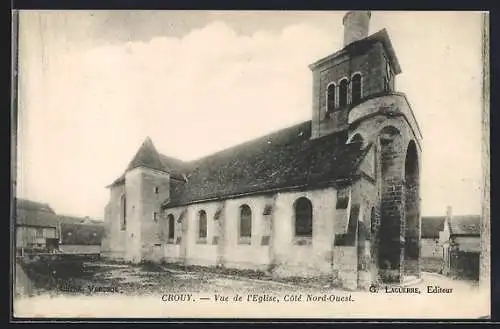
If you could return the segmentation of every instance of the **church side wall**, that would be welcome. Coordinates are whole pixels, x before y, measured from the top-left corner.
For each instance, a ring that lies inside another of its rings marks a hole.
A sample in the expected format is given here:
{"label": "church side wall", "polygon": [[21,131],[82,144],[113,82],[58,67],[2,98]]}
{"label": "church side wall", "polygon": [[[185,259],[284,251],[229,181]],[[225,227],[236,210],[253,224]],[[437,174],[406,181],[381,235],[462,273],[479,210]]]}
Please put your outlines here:
{"label": "church side wall", "polygon": [[[279,276],[305,276],[328,275],[331,273],[336,198],[336,190],[331,188],[312,191],[278,193],[274,210],[273,251],[275,262],[275,274]],[[301,197],[306,197],[311,201],[313,212],[313,235],[310,243],[299,245],[298,240],[294,236],[294,202]]]}
{"label": "church side wall", "polygon": [[[330,188],[314,191],[278,193],[274,196],[256,196],[226,200],[221,202],[210,202],[169,209],[163,215],[173,214],[176,222],[183,212],[181,243],[177,245],[167,244],[164,250],[164,260],[168,262],[183,262],[187,265],[213,266],[220,265],[230,268],[259,270],[263,271],[273,269],[277,276],[314,275],[329,275],[331,271],[336,195],[335,189]],[[313,237],[309,244],[298,245],[293,235],[294,225],[294,202],[301,197],[307,197],[313,204]],[[239,237],[240,206],[247,204],[252,210],[252,233],[250,243],[245,243]],[[207,239],[202,242],[198,239],[198,229],[199,213],[203,209],[207,215]],[[265,218],[265,207],[272,204],[271,226],[273,231],[266,233]],[[266,234],[272,234],[269,242],[263,243]],[[222,232],[217,231],[217,221],[221,221]],[[217,210],[221,211],[219,218],[214,220]],[[214,236],[220,236],[219,240],[214,244]]]}
{"label": "church side wall", "polygon": [[[214,202],[207,203],[197,204],[188,207],[185,220],[187,220],[187,234],[185,237],[187,245],[185,257],[185,264],[188,265],[215,266],[217,261],[217,246],[212,244],[212,240],[214,235],[214,217],[218,203]],[[206,239],[200,239],[198,230],[199,224],[199,213],[202,210],[206,211],[207,218],[207,234]]]}
{"label": "church side wall", "polygon": [[[221,242],[225,244],[223,260],[225,267],[242,269],[267,270],[270,263],[269,245],[261,245],[264,228],[264,207],[270,202],[268,197],[261,196],[250,197],[226,200],[224,217],[225,229],[225,239]],[[239,237],[239,230],[240,208],[243,205],[248,205],[252,212],[252,223],[250,244],[244,244]]]}
{"label": "church side wall", "polygon": [[102,256],[113,259],[123,259],[125,255],[125,242],[126,232],[120,229],[121,208],[121,197],[125,192],[125,184],[121,184],[110,188],[110,198],[105,210],[104,226],[105,226],[103,239],[102,240]]}
{"label": "church side wall", "polygon": [[[372,218],[372,208],[376,209],[379,202],[377,185],[366,178],[362,178],[349,188],[350,207],[359,205],[359,212],[353,219],[357,222],[356,234],[362,224],[366,233],[362,238],[362,244],[334,245],[336,235],[348,232],[335,232],[343,226],[336,222],[349,221],[350,211],[336,209],[338,190],[330,188],[307,191],[283,192],[268,196],[256,196],[196,204],[164,210],[164,219],[171,213],[176,221],[175,243],[165,244],[163,258],[166,262],[205,266],[222,266],[229,268],[270,271],[277,277],[297,276],[306,277],[325,277],[333,279],[344,287],[354,289],[359,286],[366,286],[377,280],[376,262],[371,256],[372,245],[370,233]],[[313,220],[313,238],[298,238],[294,236],[295,222],[294,204],[301,196],[309,199],[312,204]],[[248,205],[252,212],[252,234],[250,243],[243,243],[239,238],[239,227],[240,209],[241,205]],[[272,204],[271,238],[268,244],[262,245],[262,237],[266,235],[265,220],[266,208]],[[200,241],[198,228],[199,214],[203,209],[207,215],[207,238]],[[181,216],[183,222],[177,223]],[[214,236],[220,237],[217,242]]]}
{"label": "church side wall", "polygon": [[[186,208],[176,208],[174,209],[170,209],[167,211],[163,211],[161,220],[160,229],[163,233],[163,256],[162,260],[168,263],[173,263],[184,264],[184,252],[186,245],[186,220],[183,222],[181,217]],[[175,221],[174,228],[174,237],[172,240],[168,239],[168,215],[172,215]]]}

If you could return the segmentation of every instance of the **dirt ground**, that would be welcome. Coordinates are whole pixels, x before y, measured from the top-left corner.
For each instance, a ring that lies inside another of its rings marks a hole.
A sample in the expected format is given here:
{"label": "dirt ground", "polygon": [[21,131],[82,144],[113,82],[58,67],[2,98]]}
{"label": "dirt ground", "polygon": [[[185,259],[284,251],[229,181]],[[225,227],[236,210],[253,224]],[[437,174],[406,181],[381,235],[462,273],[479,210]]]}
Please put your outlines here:
{"label": "dirt ground", "polygon": [[[90,293],[93,287],[115,287],[119,293],[129,295],[148,295],[153,293],[166,292],[170,293],[187,292],[193,293],[204,292],[218,292],[237,291],[241,289],[257,292],[279,292],[285,290],[293,290],[295,284],[273,281],[261,273],[251,272],[244,272],[229,274],[212,269],[206,269],[194,267],[186,268],[174,265],[166,265],[146,263],[137,265],[117,263],[101,260],[71,260],[67,261],[41,262],[32,262],[28,264],[16,264],[16,292],[23,295],[58,294],[73,294]],[[303,283],[302,286],[307,289],[307,284]]]}
{"label": "dirt ground", "polygon": [[[424,272],[421,280],[412,281],[406,286],[421,290],[420,294],[403,294],[385,291],[383,286],[377,292],[356,291],[350,292],[331,286],[320,280],[313,281],[294,279],[281,282],[274,280],[264,273],[248,271],[232,271],[213,268],[189,267],[171,265],[147,264],[134,265],[72,257],[65,259],[43,261],[39,260],[16,265],[16,280],[14,308],[17,317],[150,317],[250,317],[294,317],[329,318],[334,317],[377,318],[474,318],[487,315],[489,308],[487,295],[478,292],[476,284],[468,281],[454,280],[442,275]],[[451,289],[454,293],[427,293],[428,285]],[[308,294],[319,297],[332,295],[336,300],[315,300],[308,302]],[[302,296],[302,300],[284,300],[287,296]],[[193,297],[185,300],[170,300],[169,295],[179,298],[187,296]],[[226,301],[216,301],[216,294],[230,298]],[[233,296],[243,296],[243,301],[233,302]]]}
{"label": "dirt ground", "polygon": [[[28,263],[18,263],[16,267],[16,293],[20,295],[61,294],[90,294],[97,291],[93,288],[113,289],[113,293],[118,293],[128,295],[146,295],[162,293],[200,293],[204,292],[219,293],[244,290],[259,293],[276,293],[299,290],[303,291],[323,291],[342,290],[331,286],[325,281],[318,280],[314,282],[310,280],[294,278],[278,281],[263,273],[248,271],[222,271],[213,268],[191,267],[184,267],[168,264],[154,264],[148,263],[136,265],[113,262],[102,260],[91,260],[79,258],[72,258],[56,261],[36,261]],[[434,273],[424,273],[423,280],[410,285],[425,290],[427,285],[452,286],[455,290],[466,291],[474,288],[475,282],[455,280]]]}

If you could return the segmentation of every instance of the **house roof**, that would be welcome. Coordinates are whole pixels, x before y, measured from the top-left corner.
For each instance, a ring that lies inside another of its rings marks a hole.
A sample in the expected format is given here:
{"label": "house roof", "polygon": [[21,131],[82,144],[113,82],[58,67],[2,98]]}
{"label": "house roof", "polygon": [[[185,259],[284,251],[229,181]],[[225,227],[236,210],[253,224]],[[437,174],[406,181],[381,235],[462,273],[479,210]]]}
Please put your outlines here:
{"label": "house roof", "polygon": [[[453,215],[449,223],[447,224],[450,230],[450,235],[480,235],[480,215]],[[421,238],[439,238],[439,232],[443,230],[446,222],[446,216],[428,216],[422,217],[421,234]]]}
{"label": "house roof", "polygon": [[[48,228],[54,228],[57,232],[61,233],[62,244],[100,244],[104,227],[102,221],[85,217],[80,217],[65,215],[57,215],[54,211],[48,204],[22,199],[18,199],[16,205],[16,225],[21,226],[41,227]],[[67,234],[68,232],[72,232],[70,237]]]}
{"label": "house roof", "polygon": [[104,230],[104,226],[97,224],[88,224],[90,223],[83,224],[61,221],[60,228],[60,236],[61,244],[72,245],[100,245],[103,236]]}
{"label": "house roof", "polygon": [[479,236],[481,231],[481,217],[478,215],[454,215],[451,219],[449,224],[450,230],[451,235],[475,235]]}
{"label": "house roof", "polygon": [[421,237],[424,238],[431,238],[429,239],[439,238],[439,232],[443,230],[444,229],[444,225],[446,218],[445,216],[425,216],[427,217],[422,217],[421,230]]}
{"label": "house roof", "polygon": [[311,186],[320,183],[326,184],[343,179],[351,178],[369,148],[362,149],[362,143],[355,143],[345,144],[345,133],[338,133],[311,140],[311,121],[307,121],[230,148],[190,163],[193,169],[186,176],[186,182],[176,182],[171,185],[171,198],[165,202],[163,206],[172,207],[207,200],[295,187]]}
{"label": "house roof", "polygon": [[46,203],[36,202],[31,200],[19,198],[16,198],[16,206],[17,208],[21,208],[26,210],[43,211],[53,213],[55,213],[48,203]]}
{"label": "house roof", "polygon": [[44,203],[35,202],[30,200],[22,199],[16,199],[16,207],[15,211],[16,221],[16,225],[32,226],[43,227],[52,227],[56,228],[58,223],[56,214],[53,210],[48,204]]}

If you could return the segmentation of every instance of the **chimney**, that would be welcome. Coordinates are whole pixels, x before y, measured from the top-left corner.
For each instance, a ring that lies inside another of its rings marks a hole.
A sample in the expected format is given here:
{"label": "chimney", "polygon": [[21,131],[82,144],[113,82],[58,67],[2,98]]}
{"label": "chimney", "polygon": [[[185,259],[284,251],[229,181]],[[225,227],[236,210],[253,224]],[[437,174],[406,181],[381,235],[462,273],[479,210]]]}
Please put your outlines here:
{"label": "chimney", "polygon": [[344,31],[344,47],[354,42],[362,39],[368,36],[369,30],[369,23],[371,16],[371,11],[350,11],[345,14],[343,19]]}
{"label": "chimney", "polygon": [[452,217],[452,208],[451,206],[447,206],[446,215],[447,219],[449,219],[449,221]]}

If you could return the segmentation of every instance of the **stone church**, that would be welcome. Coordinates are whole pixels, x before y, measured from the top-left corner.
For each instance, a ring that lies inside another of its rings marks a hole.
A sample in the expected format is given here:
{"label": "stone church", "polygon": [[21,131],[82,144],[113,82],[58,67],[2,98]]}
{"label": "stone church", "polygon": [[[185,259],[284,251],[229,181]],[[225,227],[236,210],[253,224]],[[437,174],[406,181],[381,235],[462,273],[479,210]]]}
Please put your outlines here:
{"label": "stone church", "polygon": [[422,135],[406,95],[396,91],[395,80],[401,69],[386,28],[369,35],[370,11],[352,11],[343,16],[344,44],[342,49],[309,65],[313,79],[311,120],[283,129],[191,162],[186,162],[158,153],[150,139],[146,139],[124,172],[109,186],[110,198],[105,210],[105,236],[102,243],[102,256],[132,262],[150,261],[265,271],[275,276],[326,277],[349,289],[363,288],[378,282],[397,283],[420,276],[420,178]]}

